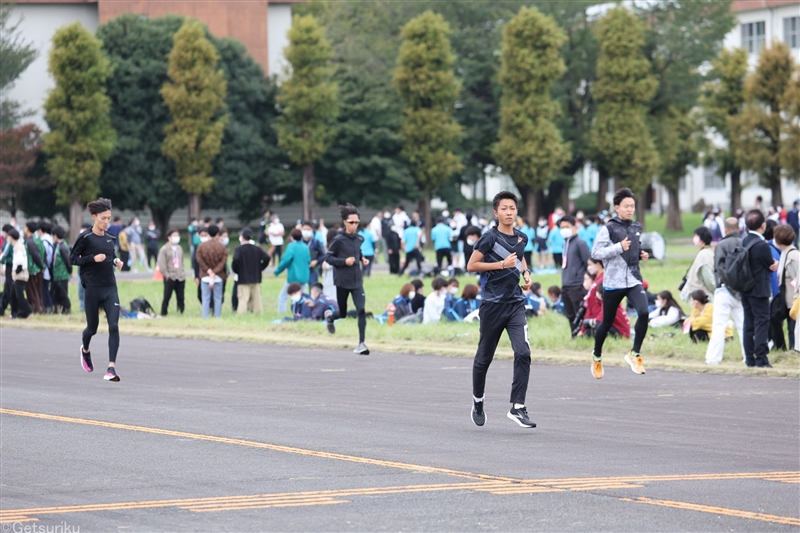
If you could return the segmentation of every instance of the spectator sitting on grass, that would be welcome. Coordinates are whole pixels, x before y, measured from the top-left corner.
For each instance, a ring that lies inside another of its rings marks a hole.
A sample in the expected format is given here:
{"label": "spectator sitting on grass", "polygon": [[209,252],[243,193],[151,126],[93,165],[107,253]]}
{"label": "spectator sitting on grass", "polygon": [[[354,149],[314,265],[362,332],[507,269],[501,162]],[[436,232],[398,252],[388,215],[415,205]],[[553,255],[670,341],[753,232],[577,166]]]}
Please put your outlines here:
{"label": "spectator sitting on grass", "polygon": [[444,292],[445,300],[445,309],[444,314],[446,318],[450,314],[449,312],[452,308],[456,301],[459,288],[459,281],[455,278],[451,278],[448,282]]}
{"label": "spectator sitting on grass", "polygon": [[[602,284],[596,284],[594,288],[594,297],[599,305],[598,316],[589,316],[589,312],[585,315],[582,328],[579,335],[584,336],[594,337],[597,326],[602,322],[603,314],[603,295],[604,289]],[[614,320],[608,334],[616,338],[620,337],[628,339],[631,337],[630,322],[627,314],[622,305],[618,305]]]}
{"label": "spectator sitting on grass", "polygon": [[461,322],[480,308],[481,301],[478,297],[479,287],[474,284],[467,284],[463,290],[461,298],[456,299],[451,308],[447,310],[445,316],[447,320],[456,321]]}
{"label": "spectator sitting on grass", "polygon": [[421,279],[415,279],[410,282],[415,289],[415,295],[412,299],[412,313],[415,314],[419,313],[425,307],[424,284]]}
{"label": "spectator sitting on grass", "polygon": [[525,297],[525,301],[524,305],[526,310],[526,314],[527,318],[544,315],[548,310],[549,302],[541,296],[542,287],[538,282],[534,282],[529,290],[523,289],[523,294]]}
{"label": "spectator sitting on grass", "polygon": [[286,317],[286,321],[311,320],[314,303],[310,295],[303,293],[301,284],[296,282],[288,283],[287,293],[291,302],[291,306],[292,318]]}
{"label": "spectator sitting on grass", "polygon": [[548,290],[548,296],[550,303],[550,307],[554,312],[564,315],[564,305],[562,301],[561,294],[561,288],[553,284]]}
{"label": "spectator sitting on grass", "polygon": [[682,323],[685,318],[683,311],[678,302],[675,300],[670,291],[662,291],[656,295],[656,309],[649,314],[649,327],[656,327],[676,326]]}
{"label": "spectator sitting on grass", "polygon": [[435,323],[440,321],[445,308],[445,302],[447,282],[444,278],[438,277],[432,281],[432,292],[426,297],[423,312],[423,324]]}
{"label": "spectator sitting on grass", "polygon": [[[688,331],[689,335],[693,342],[708,342],[712,330],[713,318],[713,305],[705,291],[698,289],[690,294],[690,303],[693,308],[690,317],[685,320],[684,325],[684,331]],[[725,336],[727,340],[733,337],[732,328],[728,324]]]}
{"label": "spectator sitting on grass", "polygon": [[314,320],[320,321],[324,319],[324,315],[327,310],[331,310],[334,314],[339,312],[338,302],[334,299],[326,296],[323,291],[323,285],[320,283],[316,283],[310,287],[310,294],[313,305],[311,318]]}

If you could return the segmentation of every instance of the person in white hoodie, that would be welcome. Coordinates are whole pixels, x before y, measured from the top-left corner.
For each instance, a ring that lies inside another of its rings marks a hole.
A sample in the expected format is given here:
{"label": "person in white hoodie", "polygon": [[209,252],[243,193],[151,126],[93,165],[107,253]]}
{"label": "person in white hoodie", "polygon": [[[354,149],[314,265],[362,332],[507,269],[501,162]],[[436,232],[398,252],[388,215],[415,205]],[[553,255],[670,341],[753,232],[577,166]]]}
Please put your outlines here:
{"label": "person in white hoodie", "polygon": [[649,314],[649,327],[655,327],[680,326],[685,316],[680,306],[669,291],[662,291],[656,295],[656,309]]}
{"label": "person in white hoodie", "polygon": [[13,261],[11,266],[12,270],[13,290],[11,300],[12,313],[11,318],[27,318],[32,314],[33,310],[26,298],[24,293],[27,282],[29,278],[27,253],[25,245],[20,239],[19,232],[12,227],[7,233],[11,245],[13,249]]}
{"label": "person in white hoodie", "polygon": [[423,324],[436,323],[440,321],[445,307],[445,301],[447,293],[447,282],[444,278],[438,277],[433,280],[431,286],[433,290],[425,299],[425,305],[423,309]]}

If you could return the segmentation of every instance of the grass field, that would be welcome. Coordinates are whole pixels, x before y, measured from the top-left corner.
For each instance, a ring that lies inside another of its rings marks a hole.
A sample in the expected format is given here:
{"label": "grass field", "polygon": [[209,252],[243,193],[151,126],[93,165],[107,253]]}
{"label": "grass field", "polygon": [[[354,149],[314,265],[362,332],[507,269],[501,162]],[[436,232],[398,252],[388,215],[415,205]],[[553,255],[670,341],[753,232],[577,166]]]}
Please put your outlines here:
{"label": "grass field", "polygon": [[[194,282],[187,281],[186,311],[183,316],[176,314],[174,299],[168,317],[148,320],[123,319],[120,326],[123,336],[122,349],[124,354],[124,334],[233,340],[266,343],[353,348],[357,339],[356,320],[338,321],[336,336],[329,335],[321,323],[272,322],[281,318],[277,311],[277,295],[286,277],[275,278],[270,269],[262,285],[265,313],[260,316],[246,315],[241,317],[232,312],[230,303],[231,285],[227,285],[222,318],[203,320]],[[774,370],[745,370],[737,343],[726,344],[724,362],[716,368],[704,364],[705,344],[694,345],[687,336],[669,327],[676,335],[669,337],[665,331],[651,330],[642,348],[647,366],[698,371],[761,373],[780,376],[800,376],[800,358],[796,352],[769,354]],[[368,346],[375,352],[431,353],[454,356],[472,356],[478,341],[478,324],[442,323],[431,325],[398,325],[391,327],[370,319],[367,331]],[[550,313],[542,317],[530,319],[530,339],[535,360],[588,365],[593,343],[587,339],[570,340],[568,323],[564,317]],[[643,275],[650,285],[650,291],[670,290],[677,295],[677,287],[692,259],[669,259],[663,264],[649,262],[643,266]],[[366,280],[367,310],[377,315],[383,312],[386,306],[397,294],[404,281],[385,272],[377,272]],[[34,316],[24,321],[3,321],[3,327],[58,329],[77,332],[84,328],[84,316],[77,312],[77,285],[70,286],[74,310],[71,316]],[[119,280],[121,304],[127,307],[132,300],[142,295],[159,311],[162,298],[162,282],[148,280]],[[605,351],[606,364],[622,364],[622,357],[630,347],[630,341],[609,339]],[[533,276],[545,289],[551,285],[560,285],[560,275]],[[504,337],[498,351],[498,357],[511,357],[510,343]],[[471,276],[461,277],[461,287],[475,280]],[[427,278],[425,294],[429,289],[431,280]]]}
{"label": "grass field", "polygon": [[681,215],[683,231],[666,231],[667,214],[659,215],[647,214],[645,221],[645,228],[647,232],[657,232],[662,234],[666,239],[691,238],[694,230],[701,225],[703,220],[702,213],[684,213]]}

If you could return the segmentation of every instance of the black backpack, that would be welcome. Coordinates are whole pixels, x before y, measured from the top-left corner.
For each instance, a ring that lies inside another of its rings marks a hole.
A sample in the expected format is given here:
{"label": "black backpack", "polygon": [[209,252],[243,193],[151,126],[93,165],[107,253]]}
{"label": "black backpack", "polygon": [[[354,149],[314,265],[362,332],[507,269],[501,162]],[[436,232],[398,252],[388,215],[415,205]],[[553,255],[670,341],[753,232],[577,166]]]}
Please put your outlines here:
{"label": "black backpack", "polygon": [[721,261],[719,267],[719,272],[722,280],[726,287],[739,293],[743,293],[752,290],[754,282],[750,266],[749,255],[749,249],[759,241],[755,238],[747,246],[739,245],[730,252]]}
{"label": "black backpack", "polygon": [[151,304],[143,297],[140,297],[130,302],[130,312],[142,312],[148,314],[154,314],[154,310]]}

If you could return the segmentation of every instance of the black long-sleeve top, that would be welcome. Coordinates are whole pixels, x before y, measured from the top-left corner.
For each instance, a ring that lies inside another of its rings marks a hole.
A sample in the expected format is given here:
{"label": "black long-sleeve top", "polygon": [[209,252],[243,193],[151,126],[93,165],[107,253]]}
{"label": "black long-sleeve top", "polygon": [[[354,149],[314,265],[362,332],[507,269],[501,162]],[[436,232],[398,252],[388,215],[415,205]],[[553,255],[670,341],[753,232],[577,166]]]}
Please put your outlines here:
{"label": "black long-sleeve top", "polygon": [[[334,267],[334,285],[339,288],[346,289],[357,289],[363,286],[362,268],[361,259],[362,259],[361,246],[364,240],[362,236],[357,234],[349,234],[343,230],[340,231],[328,246],[328,251],[324,261]],[[346,265],[346,259],[350,257],[355,257],[355,263],[351,266]]]}
{"label": "black long-sleeve top", "polygon": [[[114,286],[116,282],[114,271],[116,258],[115,253],[116,237],[105,231],[103,236],[95,234],[92,230],[87,230],[78,237],[72,249],[70,260],[71,264],[79,266],[79,273],[81,281],[84,287],[103,287]],[[97,263],[94,258],[99,254],[105,254],[105,260]]]}

